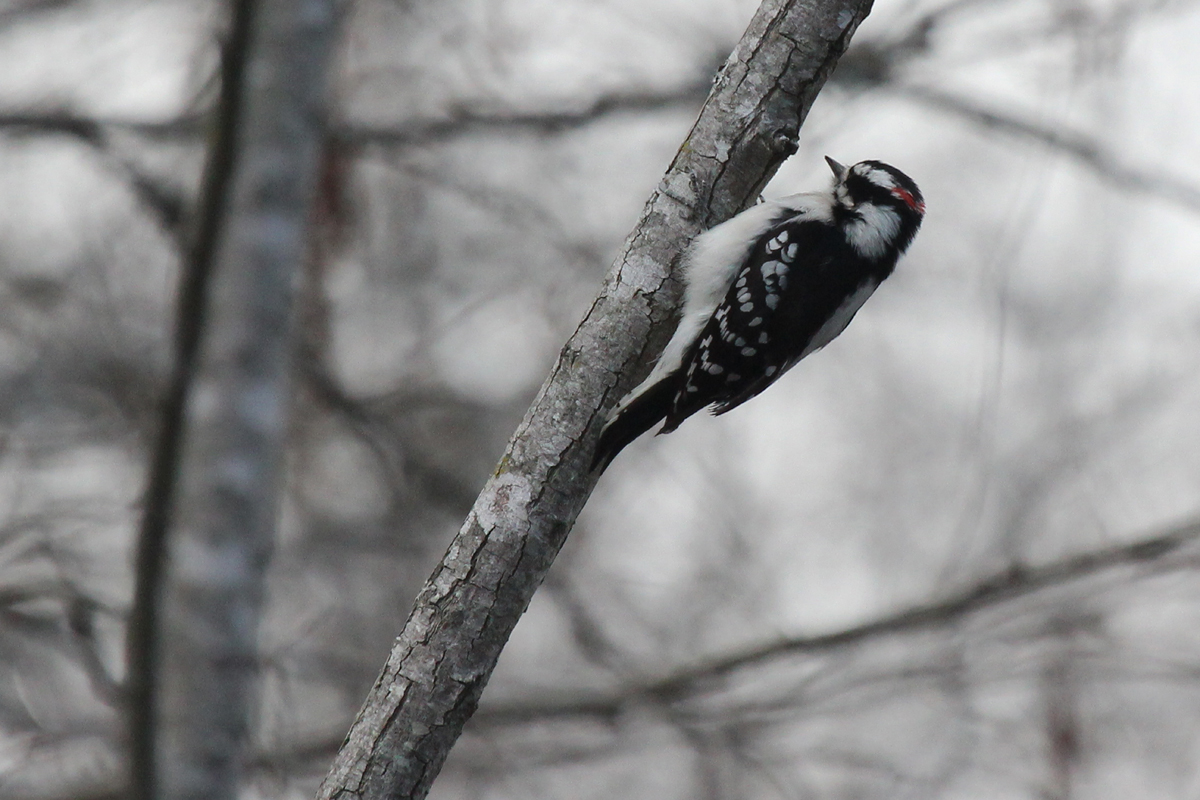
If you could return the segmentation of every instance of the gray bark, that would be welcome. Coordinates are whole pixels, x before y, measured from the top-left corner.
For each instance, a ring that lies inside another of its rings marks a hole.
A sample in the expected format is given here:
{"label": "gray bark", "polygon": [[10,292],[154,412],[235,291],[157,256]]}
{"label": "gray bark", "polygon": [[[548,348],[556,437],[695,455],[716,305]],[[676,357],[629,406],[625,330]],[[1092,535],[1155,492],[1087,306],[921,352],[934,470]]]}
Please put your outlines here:
{"label": "gray bark", "polygon": [[726,63],[693,128],[646,207],[587,316],[567,344],[449,550],[415,601],[413,610],[317,796],[321,798],[422,798],[478,701],[502,649],[591,492],[597,477],[587,471],[604,412],[645,374],[648,361],[664,344],[680,291],[672,266],[692,236],[750,206],[784,159],[794,151],[799,126],[854,31],[871,9],[871,0],[765,0]]}
{"label": "gray bark", "polygon": [[242,758],[254,709],[257,678],[257,636],[266,565],[274,536],[291,372],[292,297],[305,253],[306,233],[323,144],[326,75],[336,28],[336,0],[262,0],[252,9],[241,93],[243,104],[233,146],[233,169],[227,205],[222,209],[203,314],[197,367],[187,398],[174,533],[170,539],[161,642],[159,722],[154,761],[161,778],[160,796],[174,798],[236,798]]}

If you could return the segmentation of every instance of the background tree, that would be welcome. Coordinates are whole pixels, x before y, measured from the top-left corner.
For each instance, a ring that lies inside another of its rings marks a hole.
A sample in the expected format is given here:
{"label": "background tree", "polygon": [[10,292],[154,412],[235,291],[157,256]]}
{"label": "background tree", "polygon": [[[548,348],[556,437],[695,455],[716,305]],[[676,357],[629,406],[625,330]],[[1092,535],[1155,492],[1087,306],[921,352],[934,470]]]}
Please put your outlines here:
{"label": "background tree", "polygon": [[293,298],[307,247],[326,129],[328,64],[337,29],[337,6],[332,0],[244,0],[233,4],[221,52],[219,92],[201,191],[189,228],[178,292],[173,370],[160,412],[136,545],[134,589],[126,630],[127,670],[124,710],[132,797],[213,800],[238,797],[259,686],[258,637],[267,567],[275,538],[294,358]]}

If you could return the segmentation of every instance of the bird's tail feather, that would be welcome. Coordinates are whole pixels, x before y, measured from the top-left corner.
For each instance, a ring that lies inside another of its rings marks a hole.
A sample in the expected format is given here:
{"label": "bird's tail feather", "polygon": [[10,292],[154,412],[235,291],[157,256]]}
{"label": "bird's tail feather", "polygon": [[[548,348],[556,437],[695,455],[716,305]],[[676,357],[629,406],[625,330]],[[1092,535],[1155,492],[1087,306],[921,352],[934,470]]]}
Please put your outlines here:
{"label": "bird's tail feather", "polygon": [[626,446],[667,416],[676,390],[676,374],[672,374],[650,387],[619,411],[606,425],[599,438],[591,469],[605,469],[615,456]]}

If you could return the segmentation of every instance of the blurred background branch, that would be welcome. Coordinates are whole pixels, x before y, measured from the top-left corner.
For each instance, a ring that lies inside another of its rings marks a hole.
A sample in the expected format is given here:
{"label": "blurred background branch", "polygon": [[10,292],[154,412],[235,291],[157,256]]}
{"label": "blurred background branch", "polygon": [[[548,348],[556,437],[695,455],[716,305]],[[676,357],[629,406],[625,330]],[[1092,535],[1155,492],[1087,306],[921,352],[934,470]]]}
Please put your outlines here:
{"label": "blurred background branch", "polygon": [[[1121,567],[1138,566],[1149,567],[1154,575],[1163,570],[1192,570],[1196,558],[1170,560],[1171,556],[1200,537],[1200,523],[1188,523],[1165,533],[1029,569],[1011,569],[989,577],[946,599],[902,610],[876,620],[829,633],[783,639],[682,668],[667,675],[631,686],[620,696],[599,696],[556,702],[545,699],[506,707],[494,705],[477,715],[476,725],[520,725],[547,719],[593,716],[613,723],[640,705],[684,703],[729,688],[743,673],[771,667],[777,660],[851,647],[877,638],[958,626],[966,616],[1046,590],[1061,589],[1070,583]],[[593,636],[580,637],[590,642]]]}

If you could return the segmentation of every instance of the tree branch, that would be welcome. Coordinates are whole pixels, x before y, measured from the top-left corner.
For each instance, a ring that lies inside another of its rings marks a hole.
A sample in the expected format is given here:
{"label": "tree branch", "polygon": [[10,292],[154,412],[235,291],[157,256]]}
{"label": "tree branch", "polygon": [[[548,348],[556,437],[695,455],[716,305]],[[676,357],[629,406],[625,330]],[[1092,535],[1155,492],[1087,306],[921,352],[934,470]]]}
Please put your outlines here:
{"label": "tree branch", "polygon": [[[329,137],[342,145],[396,147],[416,146],[479,133],[525,131],[552,134],[578,129],[617,114],[668,110],[694,110],[707,98],[710,87],[706,81],[657,92],[618,92],[601,96],[578,108],[537,111],[505,110],[482,111],[462,106],[449,108],[442,118],[408,121],[398,124],[341,121],[330,129]],[[147,139],[197,139],[206,133],[206,114],[190,114],[169,120],[155,121],[81,115],[67,109],[45,109],[30,108],[0,111],[0,129],[15,135],[68,135],[97,148],[104,148],[109,131],[121,131]]]}
{"label": "tree branch", "polygon": [[584,127],[606,117],[622,113],[659,111],[669,109],[694,110],[708,97],[709,85],[705,84],[689,84],[666,92],[618,93],[599,97],[585,106],[574,109],[543,111],[507,111],[481,112],[467,108],[453,108],[443,119],[416,122],[397,126],[343,123],[335,134],[339,142],[351,145],[370,145],[390,147],[414,146],[482,132],[529,132],[555,134]]}
{"label": "tree branch", "polygon": [[988,577],[957,594],[926,604],[914,606],[864,624],[826,634],[785,638],[686,667],[660,679],[614,694],[489,708],[476,717],[477,724],[522,724],[537,720],[589,717],[613,721],[635,704],[648,702],[671,703],[689,699],[711,688],[713,683],[794,655],[830,652],[880,637],[912,633],[950,624],[968,615],[1039,592],[1122,567],[1157,563],[1200,539],[1200,520],[1181,525],[1167,532],[1124,545],[1093,551],[1035,568],[1005,570]]}
{"label": "tree branch", "polygon": [[603,413],[645,370],[647,358],[661,347],[679,294],[671,267],[691,236],[749,206],[795,145],[798,127],[859,23],[870,10],[871,0],[765,0],[724,67],[696,123],[626,243],[590,312],[566,346],[449,551],[417,598],[411,615],[319,793],[320,798],[423,798],[479,698],[505,642],[550,565],[596,481],[588,467]]}
{"label": "tree branch", "polygon": [[891,86],[887,88],[923,105],[955,116],[991,130],[1044,145],[1075,159],[1090,169],[1102,179],[1121,188],[1157,197],[1179,205],[1193,212],[1200,212],[1200,187],[1174,178],[1169,170],[1146,171],[1129,166],[1095,140],[1080,132],[1061,127],[1050,127],[1003,112],[985,108],[966,99],[928,88],[909,86]]}
{"label": "tree branch", "polygon": [[[107,165],[127,180],[137,201],[156,218],[160,226],[176,240],[183,240],[182,230],[186,203],[178,192],[149,176],[130,159],[120,155],[112,145],[110,133],[113,129],[124,128],[135,131],[156,129],[163,126],[153,123],[127,123],[108,121],[81,115],[65,110],[44,110],[29,109],[0,112],[0,130],[15,136],[61,136],[73,138],[93,149]],[[175,123],[165,123],[164,127],[172,127]]]}

